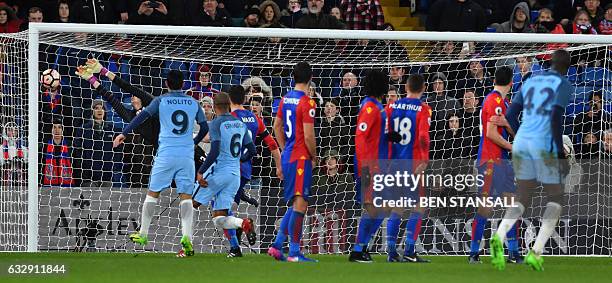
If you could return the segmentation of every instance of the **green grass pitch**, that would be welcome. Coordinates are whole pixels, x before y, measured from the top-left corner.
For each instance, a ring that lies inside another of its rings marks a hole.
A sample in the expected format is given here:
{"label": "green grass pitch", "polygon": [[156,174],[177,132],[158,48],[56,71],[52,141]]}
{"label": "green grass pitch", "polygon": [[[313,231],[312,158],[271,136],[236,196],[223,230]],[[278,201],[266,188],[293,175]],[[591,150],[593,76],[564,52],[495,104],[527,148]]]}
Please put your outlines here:
{"label": "green grass pitch", "polygon": [[492,268],[487,257],[482,258],[485,263],[478,265],[468,265],[465,256],[425,256],[433,261],[426,264],[386,263],[384,256],[376,256],[373,264],[349,263],[345,255],[327,255],[313,256],[321,262],[307,264],[276,262],[266,255],[246,255],[242,258],[229,259],[223,254],[198,254],[190,258],[177,258],[172,254],[82,253],[0,253],[0,266],[5,269],[10,264],[65,264],[68,270],[67,275],[35,276],[8,276],[5,270],[0,273],[0,282],[85,282],[89,283],[98,282],[112,283],[117,282],[143,283],[162,282],[288,282],[296,283],[301,282],[432,282],[490,282],[494,283],[509,282],[517,283],[530,282],[610,282],[612,274],[612,258],[545,257],[545,271],[540,272],[531,271],[526,265],[508,265],[505,271],[497,271]]}

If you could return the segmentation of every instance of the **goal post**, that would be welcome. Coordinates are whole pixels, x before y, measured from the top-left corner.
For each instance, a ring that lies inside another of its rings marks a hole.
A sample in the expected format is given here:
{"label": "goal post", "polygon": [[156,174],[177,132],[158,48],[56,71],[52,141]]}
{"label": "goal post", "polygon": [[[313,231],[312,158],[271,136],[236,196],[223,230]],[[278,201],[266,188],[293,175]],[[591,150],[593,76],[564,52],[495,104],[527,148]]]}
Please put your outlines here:
{"label": "goal post", "polygon": [[[574,128],[599,124],[599,130],[594,135],[600,148],[591,150],[587,164],[577,164],[571,173],[578,178],[575,188],[566,189],[566,199],[560,227],[547,246],[548,253],[559,255],[612,255],[612,249],[612,181],[612,131],[609,136],[610,152],[606,151],[607,126],[612,123],[612,116],[602,115],[599,121],[575,120],[587,108],[589,96],[596,91],[601,93],[601,107],[604,114],[612,114],[612,81],[609,48],[612,44],[612,37],[597,35],[575,35],[329,30],[264,29],[238,28],[69,24],[31,23],[26,42],[22,38],[19,45],[27,49],[27,92],[15,93],[27,100],[27,171],[27,186],[3,185],[2,190],[13,188],[27,194],[27,199],[18,201],[27,208],[27,218],[19,219],[27,228],[27,234],[12,246],[0,246],[0,250],[41,251],[46,250],[133,251],[139,249],[125,242],[127,233],[136,229],[149,171],[153,157],[148,144],[138,138],[130,143],[133,152],[117,152],[104,148],[105,136],[99,142],[87,135],[95,106],[101,98],[86,82],[69,72],[88,57],[95,57],[131,84],[155,95],[163,93],[163,73],[176,67],[186,74],[189,87],[198,88],[197,75],[210,72],[211,88],[226,91],[231,85],[240,84],[252,88],[255,76],[260,83],[252,95],[263,97],[255,99],[269,127],[274,115],[275,103],[291,86],[290,72],[293,64],[302,60],[309,61],[315,71],[313,94],[317,93],[318,119],[325,120],[328,102],[333,100],[343,124],[316,125],[321,158],[336,156],[340,173],[335,185],[315,183],[312,190],[324,197],[316,198],[313,211],[307,214],[304,245],[310,253],[345,253],[352,243],[361,209],[353,201],[351,133],[355,119],[355,102],[344,102],[342,94],[358,97],[359,83],[343,88],[342,81],[347,73],[353,73],[358,81],[368,69],[401,70],[401,77],[413,73],[423,73],[431,87],[436,78],[442,79],[448,98],[442,101],[446,104],[454,99],[459,105],[438,121],[432,140],[433,154],[446,161],[461,159],[471,162],[473,157],[463,154],[474,147],[463,142],[479,138],[472,124],[468,134],[467,126],[461,125],[462,137],[453,137],[447,126],[449,118],[463,112],[463,93],[471,89],[480,103],[490,88],[491,72],[498,66],[507,65],[514,69],[518,84],[523,81],[521,69],[527,64],[529,74],[546,70],[546,59],[554,49],[562,46],[571,50],[577,64],[570,78],[578,89],[570,103],[571,114],[566,115],[566,133],[574,143],[574,149],[583,148],[583,140],[590,132],[574,133]],[[41,179],[47,132],[39,132],[44,119],[41,106],[40,70],[48,68],[61,70],[62,84],[73,90],[71,132],[63,132],[76,152],[70,154],[71,162],[80,164],[79,174],[96,166],[95,150],[103,153],[98,170],[103,180],[95,180],[96,171],[78,186],[42,188]],[[280,193],[280,181],[271,175],[273,163],[268,153],[259,145],[260,158],[248,193],[262,202],[258,209],[241,204],[237,213],[255,217],[260,229],[256,251],[269,247],[285,207]],[[466,254],[474,210],[465,209],[457,212],[431,211],[425,221],[417,249],[432,254]],[[178,248],[178,211],[174,197],[165,191],[151,226],[151,243],[147,250],[170,252]],[[222,252],[225,245],[222,235],[210,222],[207,208],[195,214],[195,244],[197,252]],[[534,241],[532,233],[539,227],[538,216],[545,205],[542,197],[536,197],[534,213],[523,224],[524,246]],[[107,129],[116,129],[126,124],[114,111],[108,101],[103,101]],[[118,96],[127,109],[131,95],[106,78],[99,78],[103,86]],[[374,239],[373,250],[384,253],[385,238],[383,233]],[[486,236],[496,229],[500,215],[498,210],[487,226]],[[466,80],[478,68],[485,69],[482,79]],[[320,164],[315,180],[324,180],[326,164]],[[4,106],[1,117],[10,116]],[[473,195],[476,189],[472,188],[465,192]],[[527,59],[519,66],[518,57]],[[88,146],[97,147],[87,154]],[[207,90],[198,89],[204,97]],[[583,175],[594,175],[585,181]],[[89,206],[78,207],[87,201]]]}

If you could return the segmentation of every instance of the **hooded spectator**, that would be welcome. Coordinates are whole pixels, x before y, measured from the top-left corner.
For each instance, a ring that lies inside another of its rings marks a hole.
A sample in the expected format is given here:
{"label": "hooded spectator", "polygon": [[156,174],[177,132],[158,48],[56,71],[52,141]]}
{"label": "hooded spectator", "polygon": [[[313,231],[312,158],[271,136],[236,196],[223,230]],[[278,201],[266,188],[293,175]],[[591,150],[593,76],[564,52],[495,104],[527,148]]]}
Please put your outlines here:
{"label": "hooded spectator", "polygon": [[498,33],[530,33],[534,31],[530,26],[530,12],[528,4],[524,2],[520,2],[515,6],[513,11],[510,17],[509,21],[499,24],[494,24],[493,26]]}
{"label": "hooded spectator", "polygon": [[259,21],[260,27],[265,28],[269,27],[272,28],[284,28],[285,26],[280,23],[281,15],[280,8],[274,1],[268,0],[259,5],[259,9],[260,13],[259,17]]}
{"label": "hooded spectator", "polygon": [[14,10],[5,4],[0,2],[0,33],[14,33],[19,32],[19,29],[21,22],[16,16]]}
{"label": "hooded spectator", "polygon": [[454,98],[448,96],[446,86],[447,82],[447,78],[443,73],[439,72],[433,74],[430,79],[430,92],[426,99],[427,104],[432,108],[431,125],[431,140],[441,140],[444,133],[443,130],[446,125],[446,118],[450,117],[451,114],[461,109],[460,103]]}

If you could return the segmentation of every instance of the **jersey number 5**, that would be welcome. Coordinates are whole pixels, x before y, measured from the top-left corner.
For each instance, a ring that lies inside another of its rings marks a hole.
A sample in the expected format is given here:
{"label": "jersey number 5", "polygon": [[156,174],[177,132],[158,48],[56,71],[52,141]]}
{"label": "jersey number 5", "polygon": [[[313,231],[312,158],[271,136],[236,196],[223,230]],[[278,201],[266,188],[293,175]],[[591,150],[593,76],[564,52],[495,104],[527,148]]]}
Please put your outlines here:
{"label": "jersey number 5", "polygon": [[292,127],[293,127],[291,120],[291,111],[287,110],[289,111],[286,111],[285,119],[285,123],[286,127],[285,131],[287,138],[291,138],[293,131]]}
{"label": "jersey number 5", "polygon": [[393,119],[394,125],[394,131],[398,132],[401,135],[402,139],[400,142],[401,145],[407,145],[410,143],[412,136],[411,137],[412,120],[408,118],[404,118],[400,119],[401,118],[397,117]]}
{"label": "jersey number 5", "polygon": [[176,110],[178,111],[173,112],[171,118],[173,124],[179,128],[173,128],[172,132],[177,135],[182,135],[187,131],[188,125],[188,116],[186,112],[181,110]]}

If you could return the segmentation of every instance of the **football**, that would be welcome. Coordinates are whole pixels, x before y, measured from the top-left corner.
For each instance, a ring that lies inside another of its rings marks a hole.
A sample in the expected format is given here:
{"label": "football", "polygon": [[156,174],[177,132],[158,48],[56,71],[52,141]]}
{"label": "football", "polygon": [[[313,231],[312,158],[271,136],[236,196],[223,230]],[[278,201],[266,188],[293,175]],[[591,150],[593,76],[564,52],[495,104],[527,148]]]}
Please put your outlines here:
{"label": "football", "polygon": [[60,83],[60,76],[59,72],[53,69],[48,69],[44,71],[43,71],[41,75],[40,82],[45,88],[49,89],[53,89],[58,87]]}

